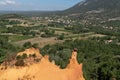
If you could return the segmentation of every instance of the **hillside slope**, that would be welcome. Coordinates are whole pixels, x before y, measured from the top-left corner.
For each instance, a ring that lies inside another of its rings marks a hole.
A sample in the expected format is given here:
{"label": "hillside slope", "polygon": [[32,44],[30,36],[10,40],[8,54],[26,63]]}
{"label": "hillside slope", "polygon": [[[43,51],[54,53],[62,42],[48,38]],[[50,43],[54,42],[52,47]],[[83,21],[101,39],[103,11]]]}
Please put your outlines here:
{"label": "hillside slope", "polygon": [[104,27],[119,27],[118,23],[120,22],[120,0],[84,0],[74,6],[66,10],[61,13],[63,16],[66,15],[70,17],[74,20],[78,20],[76,21],[89,26],[93,26],[97,27],[95,26],[99,27],[98,26],[103,28]]}
{"label": "hillside slope", "polygon": [[74,6],[66,10],[66,13],[68,11],[70,13],[81,13],[95,10],[101,10],[108,11],[112,11],[119,10],[120,12],[120,0],[84,0]]}
{"label": "hillside slope", "polygon": [[94,21],[97,21],[99,19],[104,21],[104,20],[106,21],[110,19],[115,18],[115,19],[119,17],[120,17],[120,0],[82,0],[81,2],[70,8],[60,13],[63,15],[67,15],[72,16],[78,19],[83,20],[89,20],[90,22],[90,19]]}

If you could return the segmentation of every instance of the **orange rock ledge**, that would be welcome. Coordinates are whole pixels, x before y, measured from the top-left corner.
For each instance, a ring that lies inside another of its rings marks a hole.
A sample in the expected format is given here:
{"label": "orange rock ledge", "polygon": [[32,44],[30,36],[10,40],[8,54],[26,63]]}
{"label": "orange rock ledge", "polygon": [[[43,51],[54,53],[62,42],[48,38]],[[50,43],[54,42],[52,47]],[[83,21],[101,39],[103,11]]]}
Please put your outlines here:
{"label": "orange rock ledge", "polygon": [[65,69],[60,69],[58,65],[57,67],[53,62],[52,64],[49,60],[49,56],[46,56],[44,57],[40,54],[38,49],[30,48],[31,49],[26,49],[26,50],[17,54],[17,55],[21,55],[25,53],[28,55],[32,53],[33,54],[34,52],[37,56],[37,57],[41,58],[41,61],[37,63],[32,64],[28,66],[20,67],[21,68],[12,67],[12,68],[10,67],[4,70],[5,69],[1,69],[3,66],[1,64],[0,68],[1,70],[0,71],[0,80],[85,80],[83,76],[82,68],[82,64],[80,64],[78,63],[76,58],[77,54],[77,51],[73,51],[72,54],[70,61],[70,62]]}

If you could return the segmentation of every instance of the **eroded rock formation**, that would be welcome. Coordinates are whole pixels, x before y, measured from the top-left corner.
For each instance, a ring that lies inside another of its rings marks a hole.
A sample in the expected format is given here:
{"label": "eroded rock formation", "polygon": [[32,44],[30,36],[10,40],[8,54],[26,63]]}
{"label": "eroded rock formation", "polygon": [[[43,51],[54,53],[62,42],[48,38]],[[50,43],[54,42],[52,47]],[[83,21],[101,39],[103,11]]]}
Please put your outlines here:
{"label": "eroded rock formation", "polygon": [[[49,56],[47,56],[47,55],[43,57],[39,52],[39,50],[37,49],[32,48],[28,49],[22,52],[18,53],[18,55],[22,55],[22,54],[26,53],[27,55],[35,53],[39,59],[40,58],[42,59],[39,62],[32,64],[28,66],[20,67],[19,68],[15,66],[11,68],[12,67],[9,67],[6,69],[5,70],[3,69],[0,70],[0,80],[85,80],[83,76],[82,68],[82,64],[80,64],[78,63],[76,58],[77,54],[77,52],[75,51],[72,52],[72,56],[71,57],[70,62],[66,68],[64,69],[60,69],[58,65],[57,67],[54,63],[55,62],[51,63],[49,60]],[[1,69],[4,66],[0,66]]]}

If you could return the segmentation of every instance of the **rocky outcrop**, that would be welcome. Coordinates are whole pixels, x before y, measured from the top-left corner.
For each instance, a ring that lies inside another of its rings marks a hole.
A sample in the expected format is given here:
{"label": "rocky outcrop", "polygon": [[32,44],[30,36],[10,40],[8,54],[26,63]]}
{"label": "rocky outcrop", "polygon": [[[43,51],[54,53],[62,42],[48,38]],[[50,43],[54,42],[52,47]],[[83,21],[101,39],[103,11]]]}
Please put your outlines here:
{"label": "rocky outcrop", "polygon": [[34,54],[38,57],[42,57],[42,56],[39,51],[39,49],[31,48],[27,49],[25,51],[17,53],[17,57],[18,56],[20,55],[21,57],[24,53],[25,54],[29,57],[29,55],[33,55]]}
{"label": "rocky outcrop", "polygon": [[28,49],[23,52],[18,53],[18,55],[22,55],[22,53],[23,53],[29,54],[34,53],[38,56],[36,57],[41,57],[41,60],[37,63],[35,63],[31,65],[17,68],[17,67],[8,68],[5,70],[0,70],[0,80],[85,80],[83,76],[82,68],[82,64],[80,64],[78,63],[76,58],[77,54],[77,52],[75,51],[72,52],[72,56],[71,57],[70,62],[66,68],[64,69],[60,69],[59,66],[56,66],[53,61],[52,64],[49,60],[49,56],[47,55],[43,57],[41,54],[37,54],[39,53],[39,50],[37,49],[31,48],[29,49]]}

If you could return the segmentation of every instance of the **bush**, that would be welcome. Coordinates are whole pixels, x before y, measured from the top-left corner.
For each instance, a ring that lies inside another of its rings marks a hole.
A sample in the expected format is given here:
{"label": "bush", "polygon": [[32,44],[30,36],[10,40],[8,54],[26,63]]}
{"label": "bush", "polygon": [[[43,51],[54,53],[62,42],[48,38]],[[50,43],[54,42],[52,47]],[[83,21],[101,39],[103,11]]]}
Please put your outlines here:
{"label": "bush", "polygon": [[35,62],[40,62],[41,59],[34,59]]}
{"label": "bush", "polygon": [[37,58],[35,57],[37,57],[36,54],[30,54],[29,57]]}
{"label": "bush", "polygon": [[22,60],[23,59],[27,58],[27,54],[25,52],[22,56]]}
{"label": "bush", "polygon": [[19,54],[16,58],[17,60],[21,59],[21,56]]}
{"label": "bush", "polygon": [[18,60],[22,59],[26,59],[27,58],[27,54],[25,53],[21,56],[19,55],[15,58]]}
{"label": "bush", "polygon": [[39,47],[38,43],[36,43],[31,46],[34,48],[39,48]]}
{"label": "bush", "polygon": [[36,54],[32,54],[33,59],[34,58],[37,57]]}
{"label": "bush", "polygon": [[23,47],[26,48],[30,48],[32,46],[31,42],[27,42],[23,44]]}
{"label": "bush", "polygon": [[25,63],[23,59],[20,59],[16,61],[15,66],[25,66]]}
{"label": "bush", "polygon": [[63,34],[61,35],[56,39],[60,40],[63,40],[64,39],[64,35]]}

